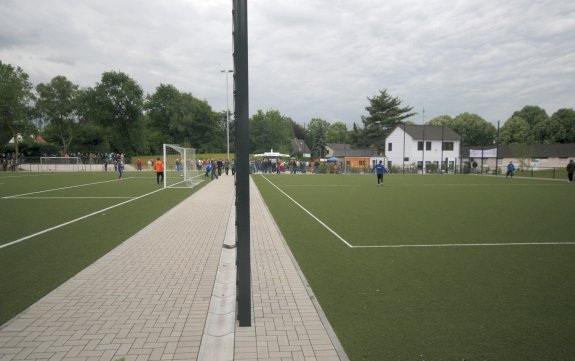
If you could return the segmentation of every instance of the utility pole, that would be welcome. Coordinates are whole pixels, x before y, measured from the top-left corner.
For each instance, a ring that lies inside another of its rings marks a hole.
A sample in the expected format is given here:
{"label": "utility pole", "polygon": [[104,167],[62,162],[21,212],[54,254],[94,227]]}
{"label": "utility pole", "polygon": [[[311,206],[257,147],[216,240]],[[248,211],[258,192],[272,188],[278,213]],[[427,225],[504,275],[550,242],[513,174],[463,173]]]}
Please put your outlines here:
{"label": "utility pole", "polygon": [[226,136],[227,142],[227,160],[229,165],[230,159],[230,151],[229,130],[229,117],[230,113],[229,108],[229,86],[228,75],[229,73],[233,73],[233,70],[221,70],[221,73],[225,73],[226,77],[226,132],[227,138]]}

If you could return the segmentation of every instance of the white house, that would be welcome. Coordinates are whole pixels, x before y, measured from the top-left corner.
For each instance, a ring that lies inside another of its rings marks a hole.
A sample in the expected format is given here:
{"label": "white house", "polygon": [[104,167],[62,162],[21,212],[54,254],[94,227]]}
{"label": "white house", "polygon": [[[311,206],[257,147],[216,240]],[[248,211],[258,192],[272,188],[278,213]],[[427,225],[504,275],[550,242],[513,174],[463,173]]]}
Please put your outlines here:
{"label": "white house", "polygon": [[385,152],[388,168],[395,167],[399,167],[399,170],[423,170],[427,172],[445,168],[447,166],[449,171],[453,171],[460,160],[460,156],[461,136],[447,126],[417,125],[411,125],[401,124],[394,129],[386,139]]}

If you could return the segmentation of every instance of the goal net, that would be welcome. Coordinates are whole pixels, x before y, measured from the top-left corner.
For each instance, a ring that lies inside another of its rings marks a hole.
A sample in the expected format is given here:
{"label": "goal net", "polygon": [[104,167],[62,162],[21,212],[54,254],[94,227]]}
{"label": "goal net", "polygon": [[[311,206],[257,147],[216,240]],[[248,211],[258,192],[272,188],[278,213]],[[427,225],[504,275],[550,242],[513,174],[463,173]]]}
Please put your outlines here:
{"label": "goal net", "polygon": [[40,171],[53,172],[72,172],[85,171],[85,167],[80,157],[40,157]]}
{"label": "goal net", "polygon": [[202,181],[199,170],[197,168],[197,163],[195,149],[182,147],[178,145],[170,144],[163,144],[163,151],[164,173],[164,188],[188,188],[193,187]]}

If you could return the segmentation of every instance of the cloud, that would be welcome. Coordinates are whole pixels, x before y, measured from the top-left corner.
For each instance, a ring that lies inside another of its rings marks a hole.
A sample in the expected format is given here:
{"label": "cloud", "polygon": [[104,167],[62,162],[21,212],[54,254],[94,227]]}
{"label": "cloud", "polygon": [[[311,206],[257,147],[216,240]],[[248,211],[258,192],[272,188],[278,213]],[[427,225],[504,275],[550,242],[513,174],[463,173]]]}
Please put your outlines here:
{"label": "cloud", "polygon": [[[320,117],[329,121],[359,122],[371,97],[384,89],[418,111],[418,122],[424,107],[426,120],[444,114],[454,116],[462,112],[474,112],[490,121],[504,120],[525,105],[539,105],[551,113],[559,108],[574,107],[575,97],[572,86],[575,80],[575,3],[566,0],[546,1],[510,0],[503,2],[492,0],[391,0],[383,2],[379,0],[299,0],[287,1],[249,0],[248,5],[250,91],[250,111],[275,109],[301,123]],[[64,75],[82,86],[93,86],[105,71],[119,70],[128,74],[150,92],[162,83],[171,84],[208,102],[217,110],[225,109],[225,77],[219,70],[232,68],[232,3],[228,0],[98,0],[71,1],[61,0],[3,0],[0,4],[0,60],[23,67],[35,83],[48,81],[56,75]]]}

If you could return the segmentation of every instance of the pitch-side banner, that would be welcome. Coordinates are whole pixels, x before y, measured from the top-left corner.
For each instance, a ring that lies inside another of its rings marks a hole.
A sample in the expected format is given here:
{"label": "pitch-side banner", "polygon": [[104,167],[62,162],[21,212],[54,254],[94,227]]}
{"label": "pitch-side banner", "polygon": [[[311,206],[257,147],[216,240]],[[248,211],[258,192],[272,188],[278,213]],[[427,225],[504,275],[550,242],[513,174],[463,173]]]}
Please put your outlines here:
{"label": "pitch-side banner", "polygon": [[495,158],[497,155],[497,150],[498,149],[495,148],[491,149],[486,149],[482,150],[470,149],[469,154],[470,157],[475,158],[475,157],[482,158],[480,157],[487,158]]}

